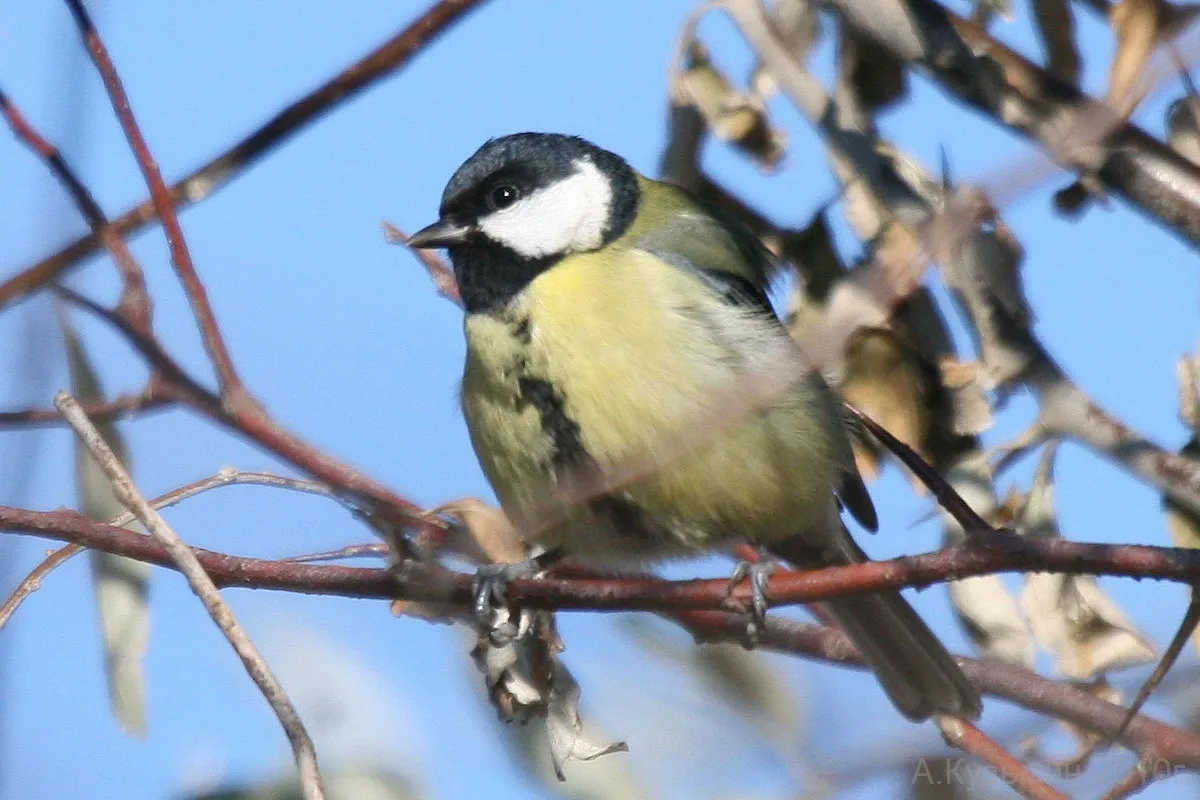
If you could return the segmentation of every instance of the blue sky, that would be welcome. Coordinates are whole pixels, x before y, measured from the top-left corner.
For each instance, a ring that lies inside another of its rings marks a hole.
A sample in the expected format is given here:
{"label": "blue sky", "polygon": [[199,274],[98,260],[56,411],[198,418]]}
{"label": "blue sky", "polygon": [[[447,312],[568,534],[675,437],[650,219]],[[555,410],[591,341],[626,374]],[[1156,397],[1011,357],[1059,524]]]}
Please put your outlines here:
{"label": "blue sky", "polygon": [[[583,134],[653,174],[663,142],[667,63],[689,1],[536,4],[533,0],[498,0],[486,5],[408,67],[293,139],[219,194],[182,215],[184,229],[239,368],[250,387],[285,425],[427,506],[465,495],[491,496],[470,449],[455,401],[463,348],[458,310],[435,295],[413,258],[382,240],[382,218],[411,230],[432,220],[443,184],[455,167],[487,137],[525,129]],[[0,775],[5,797],[35,800],[61,797],[122,798],[174,797],[218,777],[233,782],[271,777],[289,768],[286,746],[265,705],[180,578],[162,571],[153,576],[149,735],[144,742],[123,737],[108,712],[86,563],[79,559],[51,577],[3,633],[4,711],[0,721]],[[533,789],[507,755],[479,695],[463,638],[451,628],[392,618],[382,603],[229,591],[229,600],[267,650],[313,722],[328,766],[362,753],[415,777],[432,797],[466,797],[485,781],[497,798],[526,797]],[[154,2],[105,3],[96,16],[163,173],[179,177],[393,33],[415,14],[414,3]],[[851,769],[871,751],[938,745],[933,729],[910,727],[891,711],[869,678],[775,657],[765,659],[799,697],[801,727],[779,756],[754,745],[750,725],[631,640],[626,617],[571,615],[563,620],[570,663],[583,684],[585,714],[633,748],[621,766],[659,797],[782,795],[797,762]],[[1092,397],[1154,440],[1177,447],[1185,436],[1177,420],[1173,361],[1197,341],[1195,254],[1116,202],[1069,223],[1046,213],[1054,181],[1007,210],[1007,219],[1027,249],[1024,277],[1042,339]],[[0,5],[0,83],[38,127],[58,143],[109,212],[142,199],[145,188],[60,2],[36,0]],[[194,500],[169,513],[170,520],[191,543],[244,555],[277,556],[322,550],[369,538],[364,528],[326,501],[236,487]],[[1066,535],[1084,540],[1165,542],[1156,494],[1075,446],[1060,453],[1058,499]],[[935,87],[915,79],[911,105],[884,118],[884,133],[925,164],[936,165],[944,144],[958,178],[987,174],[1028,156],[1031,149],[979,116],[954,108]],[[171,412],[123,425],[141,487],[152,495],[230,465],[276,469],[271,458],[185,413]],[[0,136],[0,274],[7,274],[84,230],[83,223],[41,166],[7,136]],[[769,177],[717,145],[707,147],[705,166],[783,222],[799,223],[837,192],[816,140],[795,112],[778,100],[771,108],[793,143],[783,170]],[[0,501],[46,508],[73,504],[70,436],[58,430],[0,435]],[[36,397],[23,382],[0,381],[3,407],[47,401],[67,379],[44,297],[0,314],[0,375],[17,375],[29,339],[40,345],[47,376]],[[132,241],[154,294],[159,333],[180,358],[203,374],[204,356],[156,229]],[[879,557],[936,547],[936,524],[912,525],[928,508],[892,470],[873,488],[884,532],[863,544]],[[1105,580],[1128,613],[1162,646],[1187,602],[1180,587]],[[141,364],[106,328],[77,318],[109,391],[135,389],[145,377]],[[743,75],[751,60],[728,25],[714,19],[701,30],[733,75]],[[1103,27],[1083,16],[1089,90],[1102,90],[1109,49]],[[71,285],[101,300],[116,297],[114,270],[102,257],[74,272]],[[914,599],[954,649],[965,647],[938,587]],[[984,721],[999,735],[1023,729],[1031,717],[993,702]],[[1001,415],[992,442],[1021,430],[1033,407],[1020,396]],[[20,574],[42,558],[42,541],[0,542]],[[1162,100],[1143,107],[1138,119],[1154,134],[1162,132]],[[1033,41],[1024,23],[998,29],[1031,53]],[[1195,789],[1181,782],[1143,795],[1168,798]],[[901,784],[874,781],[849,794],[866,797]],[[1099,781],[1131,763],[1126,758],[1100,768]],[[34,452],[37,468],[11,465]],[[1028,478],[1024,467],[1001,483]]]}

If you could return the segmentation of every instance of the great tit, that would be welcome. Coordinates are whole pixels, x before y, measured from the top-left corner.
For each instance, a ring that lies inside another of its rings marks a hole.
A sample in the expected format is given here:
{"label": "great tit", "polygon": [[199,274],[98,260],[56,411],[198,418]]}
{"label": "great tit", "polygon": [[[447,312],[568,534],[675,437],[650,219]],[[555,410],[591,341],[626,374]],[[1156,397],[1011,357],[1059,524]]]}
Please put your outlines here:
{"label": "great tit", "polygon": [[[620,157],[575,136],[522,132],[489,141],[459,167],[444,190],[438,221],[410,237],[411,247],[448,249],[465,309],[466,361],[460,399],[475,452],[507,515],[535,544],[593,566],[619,568],[709,552],[746,540],[803,569],[857,563],[867,558],[841,523],[838,500],[866,529],[876,529],[876,513],[856,468],[840,401],[815,370],[798,369],[799,353],[767,300],[772,258],[751,232],[680,188],[645,178]],[[939,641],[898,592],[884,592],[833,599],[827,604],[902,714],[916,721],[938,713],[974,717],[980,713],[980,696]]]}

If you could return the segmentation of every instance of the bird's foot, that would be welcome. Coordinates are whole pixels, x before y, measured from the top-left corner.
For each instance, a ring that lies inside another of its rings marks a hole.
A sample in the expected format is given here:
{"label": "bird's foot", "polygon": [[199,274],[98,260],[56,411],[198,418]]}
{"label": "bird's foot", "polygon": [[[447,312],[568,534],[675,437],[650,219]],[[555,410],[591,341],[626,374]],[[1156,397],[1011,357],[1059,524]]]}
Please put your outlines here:
{"label": "bird's foot", "polygon": [[750,620],[747,624],[746,634],[748,646],[752,647],[757,644],[759,634],[765,622],[768,605],[767,590],[769,578],[775,571],[775,564],[763,555],[758,561],[739,560],[735,566],[726,592],[730,596],[743,580],[748,580],[751,594]]}
{"label": "bird's foot", "polygon": [[486,564],[478,567],[473,580],[472,590],[473,610],[478,620],[486,626],[497,617],[497,612],[505,610],[507,605],[507,587],[513,580],[537,578],[564,556],[562,550],[557,548],[539,553],[524,561]]}
{"label": "bird's foot", "polygon": [[539,576],[546,568],[536,559],[532,558],[522,562],[489,564],[480,566],[475,573],[472,588],[473,608],[476,616],[482,621],[488,621],[497,609],[507,605],[507,587],[513,580],[534,578]]}

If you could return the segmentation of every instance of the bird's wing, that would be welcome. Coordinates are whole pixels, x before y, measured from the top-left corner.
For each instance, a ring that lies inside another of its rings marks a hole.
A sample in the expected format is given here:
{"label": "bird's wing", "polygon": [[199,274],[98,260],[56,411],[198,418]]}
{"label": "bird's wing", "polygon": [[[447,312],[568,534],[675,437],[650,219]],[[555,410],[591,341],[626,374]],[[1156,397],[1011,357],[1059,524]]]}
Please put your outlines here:
{"label": "bird's wing", "polygon": [[[761,312],[777,322],[781,336],[789,335],[772,308],[767,293],[770,278],[778,268],[776,260],[749,228],[735,218],[676,187],[652,182],[648,190],[663,193],[655,199],[657,206],[669,209],[668,217],[644,232],[637,232],[631,244],[677,267],[696,274],[732,305]],[[817,374],[814,379],[821,384],[817,395],[836,430],[832,443],[839,468],[838,498],[865,530],[874,531],[878,528],[877,514],[856,466],[848,438],[847,417],[842,408],[840,397]]]}

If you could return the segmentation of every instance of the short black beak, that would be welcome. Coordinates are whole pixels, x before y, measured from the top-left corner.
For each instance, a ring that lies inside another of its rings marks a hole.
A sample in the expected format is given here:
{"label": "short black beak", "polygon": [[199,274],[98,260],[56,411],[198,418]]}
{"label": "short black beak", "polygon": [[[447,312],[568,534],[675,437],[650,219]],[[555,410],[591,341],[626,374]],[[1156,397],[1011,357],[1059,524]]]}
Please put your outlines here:
{"label": "short black beak", "polygon": [[406,243],[409,247],[420,249],[427,249],[453,246],[465,242],[471,233],[472,229],[451,219],[442,219],[420,230],[409,237]]}

